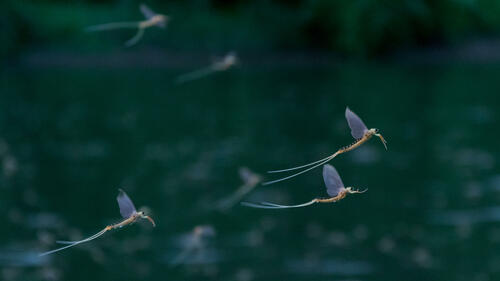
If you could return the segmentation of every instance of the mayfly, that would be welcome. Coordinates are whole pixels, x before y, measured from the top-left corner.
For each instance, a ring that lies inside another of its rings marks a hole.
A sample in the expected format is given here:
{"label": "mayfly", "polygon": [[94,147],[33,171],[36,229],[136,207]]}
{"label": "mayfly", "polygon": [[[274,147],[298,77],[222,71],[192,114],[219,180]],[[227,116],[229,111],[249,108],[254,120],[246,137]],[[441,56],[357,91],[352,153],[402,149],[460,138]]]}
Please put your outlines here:
{"label": "mayfly", "polygon": [[218,209],[225,210],[232,207],[237,202],[254,188],[262,181],[262,177],[260,175],[256,174],[246,167],[241,167],[239,170],[239,174],[241,179],[243,183],[232,195],[224,199],[218,203]]}
{"label": "mayfly", "polygon": [[197,79],[201,78],[212,73],[217,72],[223,71],[227,70],[238,63],[238,58],[235,52],[230,52],[219,60],[217,60],[209,66],[189,73],[179,76],[176,80],[177,83],[183,83]]}
{"label": "mayfly", "polygon": [[368,190],[366,189],[362,191],[356,190],[351,187],[345,187],[337,171],[332,165],[326,164],[323,168],[323,176],[327,191],[330,198],[316,198],[306,203],[295,205],[282,205],[266,202],[262,202],[258,204],[246,202],[242,202],[242,205],[256,208],[275,209],[294,208],[303,207],[311,205],[315,203],[327,203],[336,202],[344,198],[349,194],[359,193],[363,193]]}
{"label": "mayfly", "polygon": [[374,136],[379,137],[385,148],[387,151],[387,145],[385,140],[376,128],[368,129],[360,117],[359,117],[347,107],[345,112],[345,116],[347,120],[349,126],[351,130],[351,134],[356,141],[350,145],[342,148],[338,150],[333,154],[327,157],[317,161],[296,167],[285,169],[280,170],[268,171],[268,173],[278,173],[291,171],[305,168],[310,167],[299,172],[286,177],[271,181],[263,183],[263,185],[271,184],[289,179],[304,173],[325,164],[340,154],[353,150],[361,145],[367,141]]}
{"label": "mayfly", "polygon": [[156,26],[161,28],[165,28],[169,20],[169,16],[153,12],[149,7],[144,4],[140,4],[140,10],[146,19],[142,21],[126,22],[116,22],[104,24],[97,25],[86,28],[86,31],[92,32],[95,31],[100,31],[117,29],[124,28],[137,28],[138,30],[136,34],[130,40],[126,41],[125,46],[130,47],[136,44],[142,37],[145,29],[151,27]]}
{"label": "mayfly", "polygon": [[184,246],[183,251],[176,256],[169,264],[173,267],[185,263],[194,262],[198,259],[203,258],[203,254],[207,254],[208,252],[207,246],[209,238],[214,238],[216,235],[216,231],[212,226],[208,225],[200,225],[195,227],[191,233],[186,236],[183,242]]}
{"label": "mayfly", "polygon": [[106,226],[104,229],[93,235],[87,238],[81,240],[75,241],[57,241],[57,243],[62,244],[67,244],[69,245],[60,248],[45,252],[40,254],[40,256],[43,256],[57,252],[83,243],[91,241],[101,236],[108,231],[115,229],[121,228],[125,226],[133,223],[142,218],[149,220],[154,228],[155,224],[153,219],[145,214],[143,211],[137,211],[132,201],[122,189],[119,189],[119,193],[117,197],[120,213],[124,220],[118,223]]}

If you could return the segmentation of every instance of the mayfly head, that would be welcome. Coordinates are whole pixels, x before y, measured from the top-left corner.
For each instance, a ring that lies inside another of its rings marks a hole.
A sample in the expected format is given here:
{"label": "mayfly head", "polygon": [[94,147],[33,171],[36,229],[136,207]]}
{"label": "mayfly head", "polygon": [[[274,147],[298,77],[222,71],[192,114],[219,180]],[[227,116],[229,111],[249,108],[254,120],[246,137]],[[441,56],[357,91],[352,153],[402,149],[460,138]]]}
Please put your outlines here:
{"label": "mayfly head", "polygon": [[141,211],[137,213],[139,214],[141,218],[149,220],[153,226],[154,228],[156,225],[154,221],[151,217],[147,216],[144,211]]}
{"label": "mayfly head", "polygon": [[162,28],[165,28],[167,23],[170,21],[170,17],[166,15],[160,14],[158,14],[153,17],[155,22],[157,23],[156,25]]}

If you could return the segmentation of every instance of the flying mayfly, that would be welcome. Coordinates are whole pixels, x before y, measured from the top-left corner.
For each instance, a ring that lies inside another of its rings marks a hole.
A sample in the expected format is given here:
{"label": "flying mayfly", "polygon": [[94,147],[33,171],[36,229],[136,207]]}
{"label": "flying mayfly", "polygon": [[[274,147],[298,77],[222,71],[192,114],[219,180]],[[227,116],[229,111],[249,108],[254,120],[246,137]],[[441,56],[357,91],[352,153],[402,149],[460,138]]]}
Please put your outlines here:
{"label": "flying mayfly", "polygon": [[350,192],[351,194],[358,193],[364,193],[367,189],[362,191],[356,190],[351,187],[345,187],[337,171],[332,165],[326,164],[323,168],[323,176],[325,184],[327,188],[327,192],[330,198],[316,198],[306,203],[295,205],[282,205],[266,202],[262,202],[258,204],[246,202],[242,202],[242,205],[256,208],[275,209],[294,208],[303,207],[311,205],[315,203],[327,203],[336,202],[346,197]]}
{"label": "flying mayfly", "polygon": [[383,144],[386,150],[387,150],[386,142],[382,135],[378,133],[378,129],[374,128],[368,129],[360,117],[359,117],[347,107],[345,112],[345,116],[347,120],[349,126],[351,130],[351,134],[356,141],[350,145],[342,148],[338,150],[333,154],[327,157],[317,161],[296,167],[285,169],[280,170],[268,171],[268,173],[278,173],[291,171],[305,168],[307,168],[299,172],[286,177],[271,181],[262,183],[266,185],[289,179],[304,173],[325,164],[340,154],[353,150],[361,145],[367,141],[373,136],[379,137]]}
{"label": "flying mayfly", "polygon": [[176,80],[177,83],[183,83],[201,78],[212,73],[217,72],[223,71],[227,70],[238,63],[238,58],[235,52],[230,52],[227,54],[218,60],[217,60],[207,67],[179,76]]}
{"label": "flying mayfly", "polygon": [[246,167],[241,167],[238,172],[243,183],[233,194],[226,198],[222,200],[218,203],[218,208],[221,210],[226,210],[230,208],[254,188],[262,181],[262,177],[252,171]]}
{"label": "flying mayfly", "polygon": [[187,263],[202,262],[207,261],[210,257],[209,255],[210,253],[207,248],[209,240],[209,238],[214,238],[216,235],[216,231],[212,226],[208,225],[200,225],[195,227],[191,233],[187,235],[182,243],[184,247],[183,251],[170,261],[170,265],[174,267],[181,264]]}
{"label": "flying mayfly", "polygon": [[111,30],[115,29],[128,28],[138,29],[137,33],[130,40],[126,41],[125,46],[129,47],[134,45],[142,38],[145,29],[151,27],[156,26],[161,28],[165,28],[169,20],[169,16],[153,12],[149,7],[144,4],[140,4],[140,9],[146,19],[142,21],[126,22],[116,22],[110,23],[91,26],[85,29],[89,32]]}
{"label": "flying mayfly", "polygon": [[57,243],[62,244],[67,244],[69,245],[60,248],[45,252],[40,254],[40,256],[44,256],[50,254],[93,240],[101,236],[108,231],[115,229],[121,228],[127,225],[131,224],[135,222],[141,218],[149,220],[154,227],[155,225],[153,219],[148,216],[142,211],[137,211],[132,201],[123,190],[119,189],[119,193],[117,197],[120,213],[124,219],[124,220],[118,223],[106,226],[103,230],[87,238],[77,241],[57,241]]}

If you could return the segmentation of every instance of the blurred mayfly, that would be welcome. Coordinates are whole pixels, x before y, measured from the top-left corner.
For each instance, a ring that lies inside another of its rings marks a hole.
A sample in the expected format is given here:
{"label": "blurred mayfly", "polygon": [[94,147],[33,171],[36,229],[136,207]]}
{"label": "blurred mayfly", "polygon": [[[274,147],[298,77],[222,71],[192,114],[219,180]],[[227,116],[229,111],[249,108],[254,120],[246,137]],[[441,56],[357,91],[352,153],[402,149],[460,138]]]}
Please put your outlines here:
{"label": "blurred mayfly", "polygon": [[177,83],[183,83],[194,80],[199,79],[203,77],[213,73],[227,70],[238,63],[238,58],[235,52],[230,52],[224,56],[214,62],[209,66],[192,72],[179,76],[176,80]]}
{"label": "blurred mayfly", "polygon": [[351,187],[345,187],[337,171],[332,165],[326,164],[323,168],[323,176],[325,184],[327,188],[327,192],[330,198],[316,198],[306,203],[301,204],[297,205],[282,205],[266,202],[262,202],[258,204],[246,202],[242,202],[242,205],[256,208],[275,209],[294,208],[303,207],[311,205],[315,203],[327,203],[336,202],[344,198],[349,194],[359,193],[363,193],[368,190],[366,189],[362,191],[355,190]]}
{"label": "blurred mayfly", "polygon": [[368,129],[360,117],[359,117],[347,107],[345,112],[345,116],[347,120],[349,126],[351,130],[351,134],[356,141],[350,145],[349,145],[338,150],[333,154],[327,157],[317,161],[296,167],[285,169],[280,170],[268,171],[268,173],[278,173],[291,171],[300,169],[310,167],[299,172],[286,177],[271,181],[263,183],[263,185],[271,184],[289,179],[304,173],[325,164],[340,154],[353,150],[361,145],[367,141],[373,136],[379,137],[383,144],[386,150],[387,150],[386,142],[382,135],[378,133],[378,129],[374,128]]}
{"label": "blurred mayfly", "polygon": [[91,241],[101,236],[109,230],[118,229],[135,222],[141,218],[149,220],[152,224],[154,228],[155,224],[154,220],[148,216],[142,211],[137,211],[132,201],[123,190],[119,189],[119,193],[117,197],[120,213],[124,220],[118,223],[107,226],[99,232],[87,238],[77,241],[57,241],[57,243],[62,244],[67,244],[69,245],[60,248],[45,252],[40,254],[40,256],[43,256],[57,252],[83,243]]}
{"label": "blurred mayfly", "polygon": [[243,183],[233,194],[219,202],[217,207],[221,210],[227,210],[233,206],[239,201],[262,181],[262,177],[252,171],[246,167],[242,167],[238,170],[241,180],[242,178]]}
{"label": "blurred mayfly", "polygon": [[194,228],[193,231],[184,237],[182,245],[184,249],[177,256],[173,258],[170,262],[171,268],[181,264],[208,263],[212,260],[216,259],[212,252],[208,250],[208,243],[210,238],[214,238],[216,235],[216,230],[212,226],[208,225],[199,225]]}
{"label": "blurred mayfly", "polygon": [[158,14],[152,11],[149,7],[144,4],[140,4],[140,9],[146,19],[142,21],[126,22],[116,22],[110,23],[91,26],[85,29],[89,32],[111,30],[125,28],[138,28],[136,35],[127,41],[126,40],[125,46],[130,47],[136,44],[142,37],[145,29],[151,27],[156,26],[161,28],[165,28],[169,20],[169,16]]}

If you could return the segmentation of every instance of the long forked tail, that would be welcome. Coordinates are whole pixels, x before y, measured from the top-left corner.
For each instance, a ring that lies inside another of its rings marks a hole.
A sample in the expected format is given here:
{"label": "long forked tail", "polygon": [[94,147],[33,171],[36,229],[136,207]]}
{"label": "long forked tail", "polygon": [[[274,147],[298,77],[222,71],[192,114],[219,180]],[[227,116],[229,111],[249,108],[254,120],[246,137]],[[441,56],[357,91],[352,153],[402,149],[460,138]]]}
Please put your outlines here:
{"label": "long forked tail", "polygon": [[199,79],[212,73],[216,71],[212,66],[210,66],[195,71],[184,74],[176,78],[175,82],[179,84],[185,83],[194,80]]}
{"label": "long forked tail", "polygon": [[244,206],[256,208],[269,209],[281,209],[294,208],[298,208],[308,206],[318,202],[316,199],[314,199],[310,201],[302,204],[294,205],[282,205],[266,202],[262,202],[258,204],[255,203],[245,202],[240,203]]}
{"label": "long forked tail", "polygon": [[81,240],[73,241],[68,241],[60,240],[56,241],[56,243],[61,244],[75,244],[87,242],[97,238],[102,235],[107,231],[107,227],[99,232],[87,238]]}
{"label": "long forked tail", "polygon": [[126,41],[125,45],[126,47],[130,47],[136,44],[142,37],[144,33],[144,28],[140,27],[137,32],[136,35],[127,41]]}
{"label": "long forked tail", "polygon": [[43,256],[51,254],[83,243],[88,242],[97,238],[104,234],[104,233],[108,231],[108,229],[107,227],[105,228],[99,232],[85,239],[77,241],[57,241],[57,243],[62,244],[69,244],[67,245],[50,251],[44,252],[39,254],[39,256]]}
{"label": "long forked tail", "polygon": [[[304,166],[305,167],[312,165],[314,165],[313,166],[301,171],[286,177],[281,178],[276,180],[265,182],[261,185],[267,185],[279,182],[295,177],[299,175],[307,172],[328,162],[334,158],[339,154],[339,151],[337,151],[337,152],[330,156],[323,159]],[[295,169],[293,168],[289,169],[291,170]]]}
{"label": "long forked tail", "polygon": [[278,173],[290,171],[304,168],[321,162],[326,160],[333,156],[331,155],[328,156],[320,160],[303,165],[286,169],[277,170],[273,170],[266,172],[269,173]]}
{"label": "long forked tail", "polygon": [[111,23],[96,25],[85,28],[85,31],[89,32],[100,31],[111,30],[115,29],[128,28],[138,28],[139,26],[139,22],[113,22],[115,23]]}

